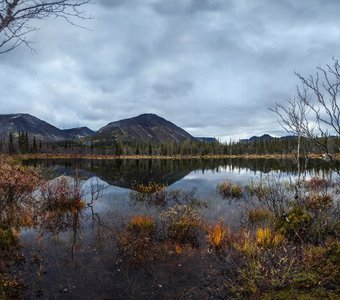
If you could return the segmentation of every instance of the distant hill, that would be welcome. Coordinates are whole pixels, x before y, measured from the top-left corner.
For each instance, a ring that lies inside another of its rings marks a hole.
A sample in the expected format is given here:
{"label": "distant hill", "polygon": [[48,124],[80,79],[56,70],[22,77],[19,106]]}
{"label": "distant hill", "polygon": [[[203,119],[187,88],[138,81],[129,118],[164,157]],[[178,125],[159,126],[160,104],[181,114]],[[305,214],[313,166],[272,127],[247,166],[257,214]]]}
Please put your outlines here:
{"label": "distant hill", "polygon": [[73,139],[83,138],[84,137],[91,136],[96,133],[87,127],[77,127],[79,128],[74,128],[62,130],[63,134],[64,134],[65,138],[72,140]]}
{"label": "distant hill", "polygon": [[97,133],[92,136],[93,142],[110,142],[114,141],[129,142],[133,141],[142,143],[149,142],[159,143],[166,142],[182,142],[187,140],[191,141],[195,141],[195,138],[181,128],[170,122],[154,114],[143,114],[135,117],[110,123],[100,129]]}
{"label": "distant hill", "polygon": [[268,134],[265,134],[261,136],[254,136],[248,139],[241,139],[240,142],[253,142],[264,141],[268,141],[274,139],[276,139]]}
{"label": "distant hill", "polygon": [[58,128],[29,114],[14,114],[0,115],[0,137],[7,139],[11,131],[15,137],[21,131],[27,132],[29,135],[33,135],[37,138],[43,140],[63,140],[64,136],[63,132]]}
{"label": "distant hill", "polygon": [[219,143],[219,142],[216,138],[212,137],[195,137],[195,139],[201,142],[208,143]]}
{"label": "distant hill", "polygon": [[241,139],[240,142],[243,143],[248,143],[264,141],[266,142],[271,141],[276,139],[277,140],[294,140],[298,137],[294,136],[287,136],[277,137],[273,137],[268,134],[265,134],[261,136],[254,136],[248,139]]}
{"label": "distant hill", "polygon": [[29,114],[21,113],[16,114],[4,114],[0,115],[0,138],[4,139],[8,139],[10,131],[14,137],[18,136],[19,132],[22,131],[28,134],[30,138],[36,137],[36,139],[46,141],[58,141],[77,138],[87,136],[93,134],[93,131],[85,127],[62,130],[40,119]]}

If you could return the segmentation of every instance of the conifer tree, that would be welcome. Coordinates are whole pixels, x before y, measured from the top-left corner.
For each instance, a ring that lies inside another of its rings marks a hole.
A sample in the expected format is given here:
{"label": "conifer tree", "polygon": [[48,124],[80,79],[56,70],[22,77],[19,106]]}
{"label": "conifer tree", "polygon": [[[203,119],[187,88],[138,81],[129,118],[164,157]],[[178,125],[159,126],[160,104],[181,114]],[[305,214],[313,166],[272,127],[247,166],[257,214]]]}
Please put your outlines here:
{"label": "conifer tree", "polygon": [[9,139],[8,150],[10,155],[15,153],[15,149],[13,139],[13,135],[11,131],[9,135]]}

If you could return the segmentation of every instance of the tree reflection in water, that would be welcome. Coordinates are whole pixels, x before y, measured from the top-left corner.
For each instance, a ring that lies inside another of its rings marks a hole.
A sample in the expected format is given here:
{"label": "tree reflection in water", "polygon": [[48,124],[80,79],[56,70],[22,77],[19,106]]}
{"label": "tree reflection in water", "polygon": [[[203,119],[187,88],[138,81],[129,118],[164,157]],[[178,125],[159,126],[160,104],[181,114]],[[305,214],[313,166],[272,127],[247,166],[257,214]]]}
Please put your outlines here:
{"label": "tree reflection in water", "polygon": [[[164,160],[157,159],[131,160],[125,159],[103,160],[74,160],[70,159],[38,160],[27,160],[25,164],[36,167],[40,167],[45,170],[44,175],[50,178],[58,177],[65,174],[72,177],[77,176],[84,180],[97,177],[109,184],[114,186],[131,189],[136,184],[147,184],[152,181],[170,186],[194,171],[200,171],[204,174],[207,170],[218,173],[223,169],[236,173],[246,171],[253,174],[259,173],[263,174],[272,172],[275,173],[288,173],[293,175],[297,174],[297,167],[293,160],[280,158],[262,159],[230,158],[228,159],[202,159]],[[329,166],[322,160],[314,159],[310,159],[302,171],[321,173],[327,177],[331,172]]]}
{"label": "tree reflection in water", "polygon": [[[219,287],[224,286],[225,272],[219,256],[212,255],[211,249],[206,247],[206,235],[216,224],[188,222],[192,219],[183,217],[177,220],[177,215],[182,215],[180,210],[171,213],[171,207],[184,206],[210,213],[215,221],[222,215],[232,225],[233,219],[227,219],[225,211],[229,210],[237,218],[238,210],[227,200],[217,197],[215,181],[193,181],[208,186],[213,194],[212,184],[216,194],[203,199],[209,203],[209,207],[206,211],[204,206],[195,206],[196,196],[195,191],[191,187],[186,191],[161,189],[155,193],[144,193],[140,187],[147,184],[152,180],[164,187],[180,179],[194,170],[199,170],[200,179],[204,178],[203,171],[211,170],[210,178],[224,168],[229,172],[239,172],[245,170],[257,170],[272,171],[285,164],[285,168],[289,168],[289,164],[283,161],[212,160],[162,161],[151,160],[137,161],[78,161],[75,169],[70,160],[65,168],[59,162],[45,161],[54,173],[55,180],[43,181],[39,179],[32,189],[29,185],[21,184],[18,193],[23,192],[17,202],[11,199],[16,187],[10,185],[2,190],[3,198],[1,215],[1,221],[16,229],[21,236],[26,262],[24,266],[25,281],[33,289],[25,293],[28,298],[35,298],[40,289],[46,297],[83,298],[110,298],[113,294],[119,298],[128,298],[132,296],[148,297],[151,290],[158,297],[179,295],[185,298],[192,292],[198,298],[205,294],[195,287],[203,288],[201,279],[208,280],[207,290],[214,286],[208,282],[220,282]],[[128,269],[126,261],[130,256],[135,261],[135,254],[140,254],[149,261],[142,268]],[[180,234],[188,231],[197,230],[198,246],[192,248]],[[163,211],[176,218],[162,218],[169,224],[166,228],[170,234],[164,236],[158,214]],[[144,231],[139,230],[137,226],[144,226],[150,218],[154,219],[152,235],[144,235]],[[253,221],[261,217],[274,215],[255,207],[251,215]],[[125,256],[119,256],[119,236],[128,242],[123,243]],[[238,199],[239,208],[250,199]],[[261,196],[261,192],[268,190],[256,188],[257,197]],[[108,185],[115,184],[120,187],[128,187],[129,191]],[[221,228],[217,241],[224,236]],[[125,193],[120,201],[118,193]],[[217,272],[221,272],[224,276],[216,277]],[[117,205],[118,201],[125,202],[122,206]],[[130,190],[133,183],[136,190]],[[249,192],[249,181],[246,191]],[[103,197],[107,190],[108,196]],[[214,293],[221,293],[215,289]]]}

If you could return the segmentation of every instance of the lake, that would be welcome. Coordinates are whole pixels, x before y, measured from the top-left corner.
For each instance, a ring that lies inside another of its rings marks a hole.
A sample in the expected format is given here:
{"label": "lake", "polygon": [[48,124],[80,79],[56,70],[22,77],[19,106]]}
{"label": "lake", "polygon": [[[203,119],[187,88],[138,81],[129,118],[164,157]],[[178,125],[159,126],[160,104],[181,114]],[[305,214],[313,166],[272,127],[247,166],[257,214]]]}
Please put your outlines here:
{"label": "lake", "polygon": [[[179,271],[168,263],[160,263],[152,267],[152,272],[143,268],[128,268],[120,258],[114,238],[114,233],[133,216],[142,214],[156,217],[173,204],[157,205],[141,201],[133,201],[133,187],[137,184],[152,182],[166,184],[168,192],[181,190],[185,199],[194,199],[199,213],[206,222],[216,223],[221,217],[232,227],[238,228],[244,220],[243,212],[247,202],[247,197],[240,199],[224,199],[217,191],[217,185],[226,180],[246,186],[253,180],[260,180],[270,177],[279,180],[294,180],[296,176],[296,167],[290,160],[258,159],[170,160],[82,160],[59,159],[55,160],[27,160],[25,164],[39,168],[44,178],[55,181],[63,175],[70,180],[77,177],[80,183],[85,207],[79,211],[52,213],[42,219],[38,226],[28,226],[22,229],[20,237],[22,246],[21,250],[24,258],[19,267],[19,273],[30,288],[26,292],[25,296],[30,299],[40,298],[57,299],[149,299],[172,299],[179,283],[186,290],[201,283],[200,269],[195,270],[201,264],[194,255],[185,261],[175,261],[174,265],[180,266],[182,271],[173,278],[172,273]],[[322,161],[310,160],[305,167],[307,179],[316,176],[332,177],[332,173]],[[201,294],[197,291],[190,296],[199,299]]]}

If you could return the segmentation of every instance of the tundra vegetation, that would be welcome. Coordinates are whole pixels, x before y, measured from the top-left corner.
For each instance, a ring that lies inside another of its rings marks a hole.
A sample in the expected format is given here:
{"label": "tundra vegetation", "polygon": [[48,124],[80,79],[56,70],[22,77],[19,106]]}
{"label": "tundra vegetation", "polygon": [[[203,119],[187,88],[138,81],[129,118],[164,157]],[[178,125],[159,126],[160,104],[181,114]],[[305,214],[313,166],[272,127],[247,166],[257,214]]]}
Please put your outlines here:
{"label": "tundra vegetation", "polygon": [[157,216],[133,216],[119,233],[118,243],[121,254],[131,267],[148,266],[168,260],[174,256],[184,257],[193,255],[214,264],[216,278],[223,277],[221,286],[209,289],[206,295],[216,297],[286,299],[292,297],[303,299],[316,299],[323,297],[331,299],[339,296],[339,266],[340,252],[339,231],[340,227],[339,210],[339,182],[314,177],[303,182],[299,199],[294,199],[295,183],[268,179],[250,183],[243,193],[231,193],[233,183],[221,183],[217,188],[224,198],[234,199],[246,197],[248,201],[241,226],[235,229],[222,218],[212,224],[206,223],[195,206],[184,204],[177,204],[166,209]]}
{"label": "tundra vegetation", "polygon": [[[189,263],[202,262],[203,271],[198,281],[189,282],[194,286],[167,291],[169,296],[184,297],[194,295],[214,297],[278,299],[294,297],[304,299],[335,298],[339,296],[339,266],[340,252],[339,231],[340,227],[339,208],[340,188],[338,180],[315,177],[301,181],[279,180],[269,177],[258,180],[251,180],[246,187],[226,180],[215,187],[222,201],[245,201],[241,224],[237,227],[226,220],[207,221],[201,213],[207,203],[195,198],[195,190],[188,192],[177,190],[169,190],[166,185],[154,182],[135,185],[130,197],[132,203],[156,207],[158,212],[153,214],[140,214],[128,216],[121,224],[107,229],[117,250],[111,257],[119,265],[122,271],[141,269],[154,273],[163,268],[180,265],[189,268]],[[0,233],[1,262],[0,267],[0,289],[1,297],[20,297],[28,286],[14,271],[15,265],[20,264],[20,234],[24,228],[35,228],[43,233],[60,233],[72,229],[75,235],[80,228],[80,219],[82,212],[86,207],[83,199],[84,193],[79,181],[61,177],[51,181],[43,180],[37,171],[28,167],[24,167],[15,161],[3,160],[1,164],[0,191],[1,214]],[[298,199],[296,195],[297,184],[299,189]],[[96,191],[92,190],[91,195],[95,195]]]}
{"label": "tundra vegetation", "polygon": [[67,230],[70,226],[75,226],[74,219],[84,207],[80,188],[77,180],[73,181],[68,181],[62,177],[53,181],[47,181],[42,179],[38,171],[32,168],[22,166],[19,161],[1,158],[0,163],[0,274],[0,298],[13,297],[20,297],[25,287],[25,282],[20,281],[20,279],[12,275],[11,268],[15,265],[19,264],[23,258],[20,254],[20,231],[27,229],[49,230],[52,232]]}

